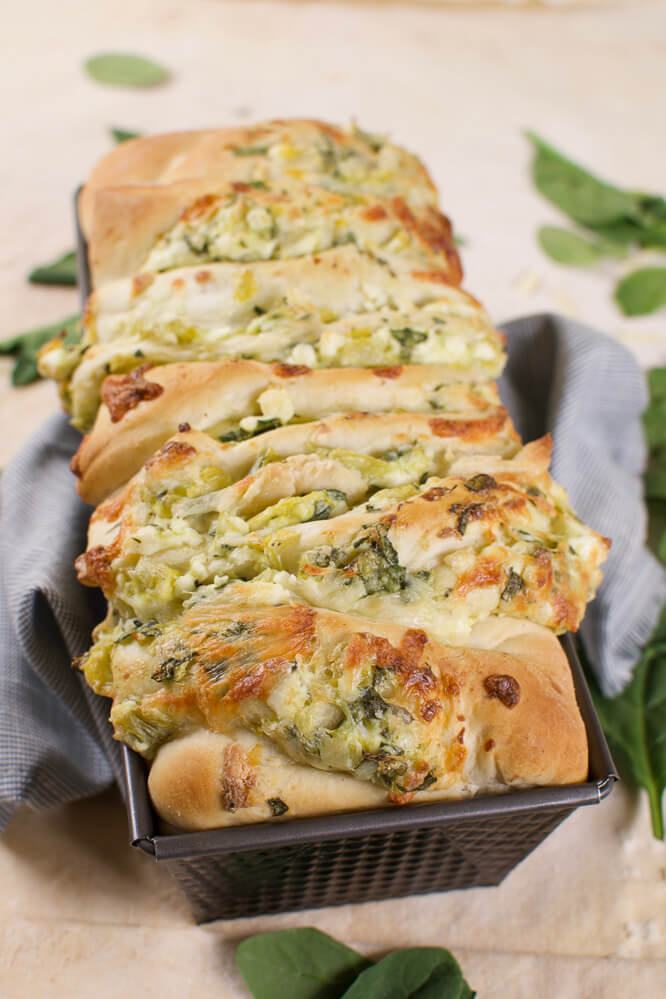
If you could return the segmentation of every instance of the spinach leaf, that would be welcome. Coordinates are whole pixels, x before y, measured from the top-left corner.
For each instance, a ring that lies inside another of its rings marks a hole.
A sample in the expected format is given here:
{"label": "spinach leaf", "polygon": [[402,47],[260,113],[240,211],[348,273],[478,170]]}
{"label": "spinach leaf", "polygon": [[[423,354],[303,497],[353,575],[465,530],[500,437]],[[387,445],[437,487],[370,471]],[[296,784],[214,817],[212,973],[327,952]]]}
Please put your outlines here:
{"label": "spinach leaf", "polygon": [[400,355],[402,360],[409,360],[415,347],[420,343],[428,339],[428,333],[408,327],[403,328],[394,328],[390,329],[391,335],[397,340],[401,347]]}
{"label": "spinach leaf", "polygon": [[[630,782],[647,790],[654,834],[660,839],[664,838],[662,798],[666,782],[666,728],[663,721],[666,716],[666,607],[654,634],[644,649],[628,687],[613,699],[602,696],[588,666],[588,680],[601,723],[622,776]],[[646,481],[649,518],[648,542],[666,564],[666,367],[650,370],[648,377],[650,403],[643,417],[651,456]]]}
{"label": "spinach leaf", "polygon": [[371,963],[366,958],[317,929],[304,928],[258,934],[240,943],[236,952],[236,961],[243,977],[254,999],[276,999],[281,996],[290,999],[338,999],[348,987]]}
{"label": "spinach leaf", "polygon": [[662,797],[666,784],[666,729],[663,722],[666,712],[666,613],[664,613],[654,635],[644,650],[628,687],[614,698],[603,697],[589,672],[591,691],[600,720],[616,762],[623,777],[647,790],[654,836],[664,840],[664,824],[662,806]]}
{"label": "spinach leaf", "polygon": [[596,262],[605,254],[602,246],[585,239],[576,234],[562,228],[553,226],[543,226],[538,231],[538,242],[545,253],[558,263],[571,266],[586,266]]}
{"label": "spinach leaf", "polygon": [[527,136],[533,144],[536,153],[532,166],[532,174],[535,185],[540,193],[571,218],[592,228],[629,219],[641,220],[642,199],[640,195],[624,191],[597,178],[586,170],[569,160],[533,132],[527,131]]}
{"label": "spinach leaf", "polygon": [[642,268],[634,271],[621,280],[617,285],[615,291],[616,300],[625,314],[631,316],[648,314],[666,305],[666,268]]}
{"label": "spinach leaf", "polygon": [[50,264],[38,266],[29,273],[28,280],[32,283],[50,285],[63,285],[72,286],[77,285],[76,254],[73,250],[66,253]]}
{"label": "spinach leaf", "polygon": [[268,146],[249,146],[247,147],[236,147],[232,148],[232,151],[235,156],[240,157],[262,155],[266,155],[268,152]]}
{"label": "spinach leaf", "polygon": [[115,127],[111,127],[110,133],[115,142],[119,144],[128,140],[141,137],[141,133],[126,130]]}
{"label": "spinach leaf", "polygon": [[169,73],[163,66],[149,59],[135,54],[127,53],[110,52],[97,55],[92,57],[85,62],[84,68],[88,75],[97,82],[107,85],[111,85],[131,87],[146,87],[160,84],[168,79]]}
{"label": "spinach leaf", "polygon": [[361,973],[351,987],[344,994],[344,999],[420,999],[473,999],[474,994],[465,981],[458,963],[448,951],[441,948],[425,947],[396,951]]}
{"label": "spinach leaf", "polygon": [[37,368],[37,355],[42,346],[62,333],[64,343],[74,343],[80,341],[79,315],[75,315],[57,323],[45,327],[19,334],[0,343],[0,354],[14,354],[15,362],[12,374],[12,384],[16,386],[26,385],[36,380],[39,376]]}

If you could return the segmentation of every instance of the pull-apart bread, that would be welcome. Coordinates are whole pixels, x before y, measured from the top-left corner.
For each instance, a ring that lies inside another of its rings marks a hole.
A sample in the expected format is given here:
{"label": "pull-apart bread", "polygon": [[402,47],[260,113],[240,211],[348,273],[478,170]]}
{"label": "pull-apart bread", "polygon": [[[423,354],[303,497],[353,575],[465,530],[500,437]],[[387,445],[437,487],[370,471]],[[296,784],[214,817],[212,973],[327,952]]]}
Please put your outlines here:
{"label": "pull-apart bread", "polygon": [[277,121],[246,128],[167,135],[125,142],[95,168],[78,202],[94,283],[79,345],[47,344],[40,370],[56,378],[74,425],[88,432],[72,462],[82,499],[99,504],[91,520],[87,549],[75,563],[80,582],[103,589],[109,609],[80,665],[94,690],[111,699],[114,734],[150,761],[149,790],[158,813],[173,826],[196,829],[579,781],[587,775],[587,744],[569,666],[556,636],[577,628],[599,582],[609,542],[578,521],[563,490],[549,476],[550,438],[522,446],[494,384],[505,362],[504,341],[479,303],[459,287],[461,272],[450,224],[439,211],[433,183],[416,157],[380,137],[311,121]]}
{"label": "pull-apart bread", "polygon": [[361,425],[363,415],[392,412],[409,427],[409,414],[426,410],[424,417],[430,433],[445,439],[458,431],[459,424],[450,425],[451,414],[466,414],[470,422],[468,433],[470,440],[504,430],[509,424],[493,382],[461,380],[461,374],[444,365],[411,365],[364,369],[312,370],[305,366],[260,364],[252,361],[228,361],[215,363],[173,364],[151,369],[138,368],[128,375],[107,377],[102,390],[103,403],[91,433],[84,438],[71,466],[79,478],[79,492],[84,500],[96,503],[128,479],[181,425],[187,424],[224,442],[247,439],[284,425],[342,413],[347,414],[347,435],[353,440],[354,428]]}

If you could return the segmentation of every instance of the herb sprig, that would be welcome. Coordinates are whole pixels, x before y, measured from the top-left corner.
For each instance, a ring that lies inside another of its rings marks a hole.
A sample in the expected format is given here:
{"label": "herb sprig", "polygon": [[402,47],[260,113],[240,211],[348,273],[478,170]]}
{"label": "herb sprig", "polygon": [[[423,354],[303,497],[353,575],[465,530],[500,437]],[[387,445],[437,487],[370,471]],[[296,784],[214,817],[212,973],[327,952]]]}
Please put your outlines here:
{"label": "herb sprig", "polygon": [[[538,240],[545,253],[558,263],[570,266],[588,266],[605,257],[624,257],[632,250],[651,249],[666,252],[666,199],[658,195],[624,190],[602,180],[566,157],[533,132],[526,132],[535,152],[532,167],[532,178],[539,192],[571,219],[587,231],[585,236],[560,227],[544,226],[538,230]],[[618,283],[615,290],[615,300],[625,314],[631,316],[648,314],[666,305],[666,268],[636,268]]]}
{"label": "herb sprig", "polygon": [[236,950],[237,965],[254,999],[326,999],[448,999],[472,999],[476,995],[465,982],[459,965],[449,951],[435,947],[412,948],[393,952],[375,963],[326,934],[314,928],[302,928],[258,934],[242,942]]}

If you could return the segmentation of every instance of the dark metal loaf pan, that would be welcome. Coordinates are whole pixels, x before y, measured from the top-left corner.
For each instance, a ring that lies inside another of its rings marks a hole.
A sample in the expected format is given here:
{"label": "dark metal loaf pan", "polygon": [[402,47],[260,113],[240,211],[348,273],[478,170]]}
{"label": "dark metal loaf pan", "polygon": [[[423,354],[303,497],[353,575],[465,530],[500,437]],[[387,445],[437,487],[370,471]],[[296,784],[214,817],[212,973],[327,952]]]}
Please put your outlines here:
{"label": "dark metal loaf pan", "polygon": [[[120,770],[121,788],[127,803],[131,844],[167,864],[185,892],[197,922],[375,900],[498,883],[578,806],[598,804],[610,793],[617,775],[576,653],[574,640],[569,634],[561,640],[572,669],[578,702],[587,731],[590,764],[587,782],[565,787],[546,787],[411,807],[398,807],[190,833],[162,833],[148,797],[145,762],[124,745],[114,754]],[[78,263],[82,297],[88,297],[90,283],[86,246],[77,222]],[[108,739],[108,700],[99,697],[97,715]]]}

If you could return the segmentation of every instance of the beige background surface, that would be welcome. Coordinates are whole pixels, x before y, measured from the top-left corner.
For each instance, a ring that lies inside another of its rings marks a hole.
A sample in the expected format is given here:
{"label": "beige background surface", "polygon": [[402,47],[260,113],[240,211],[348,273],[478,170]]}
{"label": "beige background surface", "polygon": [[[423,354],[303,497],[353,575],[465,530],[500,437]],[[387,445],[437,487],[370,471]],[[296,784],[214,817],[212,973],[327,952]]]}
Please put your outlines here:
{"label": "beige background surface", "polygon": [[[71,193],[95,159],[110,148],[109,125],[145,132],[232,123],[278,115],[314,115],[344,122],[354,115],[371,130],[385,130],[423,155],[440,186],[443,204],[465,239],[466,286],[486,303],[496,321],[547,308],[568,312],[626,342],[645,366],[666,362],[666,313],[639,320],[622,319],[610,300],[611,277],[625,265],[605,265],[587,272],[562,269],[543,258],[533,238],[537,225],[558,221],[557,213],[532,190],[527,175],[529,150],[520,130],[530,127],[618,183],[665,191],[666,4],[645,2],[562,10],[355,4],[129,0],[92,4],[14,3],[5,22],[0,77],[4,139],[0,175],[5,236],[0,243],[0,338],[77,311],[76,291],[28,286],[24,276],[34,266],[64,251],[72,244]],[[233,962],[234,942],[259,929],[315,924],[373,956],[395,946],[435,944],[451,947],[481,998],[657,996],[666,978],[666,850],[651,839],[645,804],[619,788],[603,807],[582,809],[562,826],[499,887],[196,928],[184,900],[166,872],[128,847],[123,811],[115,792],[45,814],[20,813],[0,843],[0,996],[11,999],[91,996],[230,997],[245,995]],[[173,69],[172,83],[146,92],[100,87],[84,77],[79,66],[90,54],[112,48],[149,54]],[[8,388],[9,361],[0,360],[0,465],[57,404],[54,388],[44,383],[17,392]]]}

